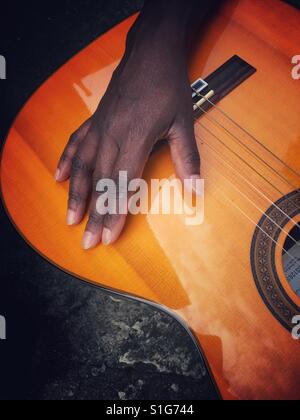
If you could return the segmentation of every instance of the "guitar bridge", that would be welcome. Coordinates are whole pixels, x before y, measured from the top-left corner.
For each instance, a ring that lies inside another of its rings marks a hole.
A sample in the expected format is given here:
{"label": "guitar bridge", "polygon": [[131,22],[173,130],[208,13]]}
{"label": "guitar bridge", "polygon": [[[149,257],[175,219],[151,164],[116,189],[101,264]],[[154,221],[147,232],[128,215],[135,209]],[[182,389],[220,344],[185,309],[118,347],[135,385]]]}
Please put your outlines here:
{"label": "guitar bridge", "polygon": [[246,80],[254,74],[257,70],[252,66],[238,56],[235,55],[213,73],[204,79],[199,79],[191,85],[192,91],[192,95],[194,106],[194,112],[197,119],[206,112]]}

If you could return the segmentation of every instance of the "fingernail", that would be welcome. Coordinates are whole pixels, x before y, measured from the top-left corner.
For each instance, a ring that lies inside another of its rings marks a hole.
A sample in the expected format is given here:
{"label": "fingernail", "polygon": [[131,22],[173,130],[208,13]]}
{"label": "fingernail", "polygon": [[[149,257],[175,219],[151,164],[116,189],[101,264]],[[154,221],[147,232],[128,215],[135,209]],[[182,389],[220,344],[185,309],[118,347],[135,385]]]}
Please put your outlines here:
{"label": "fingernail", "polygon": [[84,250],[88,250],[96,246],[96,235],[93,234],[89,232],[85,232],[83,238],[82,243],[82,247]]}
{"label": "fingernail", "polygon": [[76,222],[76,212],[72,210],[68,210],[67,215],[67,225],[70,226],[74,225]]}
{"label": "fingernail", "polygon": [[103,231],[102,237],[102,241],[103,245],[107,246],[110,245],[112,239],[112,235],[110,230],[106,228],[104,228]]}
{"label": "fingernail", "polygon": [[194,176],[191,176],[188,183],[187,182],[188,188],[188,190],[191,185],[192,191],[189,191],[199,196],[202,196],[203,194],[203,185],[201,176],[197,175],[192,175]]}
{"label": "fingernail", "polygon": [[60,179],[61,170],[59,169],[57,169],[55,175],[55,180],[58,182]]}

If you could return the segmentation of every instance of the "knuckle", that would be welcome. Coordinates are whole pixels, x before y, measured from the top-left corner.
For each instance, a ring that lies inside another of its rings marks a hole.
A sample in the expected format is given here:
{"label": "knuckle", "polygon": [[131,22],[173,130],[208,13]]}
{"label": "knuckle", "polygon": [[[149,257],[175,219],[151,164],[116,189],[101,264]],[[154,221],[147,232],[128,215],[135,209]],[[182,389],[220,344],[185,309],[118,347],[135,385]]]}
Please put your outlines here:
{"label": "knuckle", "polygon": [[101,131],[102,134],[108,134],[114,131],[115,127],[117,127],[117,122],[112,114],[107,114],[109,113],[105,114],[101,114],[95,121],[95,128],[97,128],[97,131]]}
{"label": "knuckle", "polygon": [[71,190],[69,193],[69,204],[74,204],[78,205],[82,203],[83,201],[83,199],[82,195],[78,192],[74,190]]}
{"label": "knuckle", "polygon": [[103,215],[100,214],[95,210],[90,213],[88,224],[88,227],[96,227],[101,225],[103,221]]}
{"label": "knuckle", "polygon": [[108,214],[110,215],[106,215],[105,222],[104,224],[106,228],[110,229],[119,221],[121,216],[118,214]]}
{"label": "knuckle", "polygon": [[69,143],[68,141],[69,146],[71,146],[75,144],[78,140],[78,138],[79,136],[77,131],[76,131],[72,134],[71,135],[69,139]]}
{"label": "knuckle", "polygon": [[66,151],[65,150],[61,156],[60,162],[62,163],[66,162],[70,160],[70,156],[68,152]]}
{"label": "knuckle", "polygon": [[96,173],[96,174],[94,173],[92,180],[92,189],[93,193],[96,193],[98,189],[99,183],[102,180],[106,178],[102,175],[104,174]]}
{"label": "knuckle", "polygon": [[72,160],[72,176],[77,176],[78,174],[87,173],[89,172],[89,167],[85,160],[79,155],[77,153]]}
{"label": "knuckle", "polygon": [[194,150],[196,151],[192,151],[186,154],[184,160],[186,164],[191,165],[200,165],[200,156],[198,152],[198,151]]}

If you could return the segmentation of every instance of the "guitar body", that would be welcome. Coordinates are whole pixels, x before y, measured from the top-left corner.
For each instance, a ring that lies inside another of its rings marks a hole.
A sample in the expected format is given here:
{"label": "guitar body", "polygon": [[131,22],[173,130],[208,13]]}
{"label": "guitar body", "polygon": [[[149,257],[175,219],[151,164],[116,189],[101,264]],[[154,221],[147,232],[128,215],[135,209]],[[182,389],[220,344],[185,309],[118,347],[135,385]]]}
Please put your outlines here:
{"label": "guitar body", "polygon": [[[58,267],[82,279],[107,289],[155,303],[177,315],[193,332],[200,344],[218,388],[225,399],[300,399],[300,345],[292,337],[293,317],[300,313],[300,298],[287,279],[284,271],[282,251],[292,229],[300,220],[300,178],[297,173],[300,168],[300,82],[292,78],[292,57],[300,52],[300,13],[278,0],[238,0],[228,2],[208,27],[195,50],[190,66],[191,80],[210,75],[235,54],[255,68],[256,72],[217,104],[225,113],[213,108],[196,122],[196,133],[202,158],[202,174],[205,179],[205,221],[201,226],[187,227],[182,216],[137,216],[129,218],[124,234],[114,246],[97,248],[87,252],[80,247],[84,224],[71,228],[66,226],[66,210],[68,183],[57,185],[53,177],[59,157],[70,135],[96,108],[124,51],[126,35],[135,18],[130,18],[98,39],[65,65],[36,92],[19,114],[8,136],[3,152],[1,168],[2,194],[8,213],[21,234],[38,252]],[[174,171],[168,148],[164,147],[152,156],[144,174],[145,179],[173,177]]]}

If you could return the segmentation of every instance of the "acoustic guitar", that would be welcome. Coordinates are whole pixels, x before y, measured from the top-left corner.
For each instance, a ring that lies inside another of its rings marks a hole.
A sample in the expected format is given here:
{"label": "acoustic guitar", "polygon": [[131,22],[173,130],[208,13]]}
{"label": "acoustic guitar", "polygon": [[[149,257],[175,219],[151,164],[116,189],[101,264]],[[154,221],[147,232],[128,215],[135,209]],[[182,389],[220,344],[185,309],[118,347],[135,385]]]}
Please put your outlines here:
{"label": "acoustic guitar", "polygon": [[[38,90],[21,111],[9,133],[2,155],[1,172],[2,195],[8,212],[17,229],[36,251],[58,267],[85,281],[157,306],[175,316],[192,332],[206,361],[216,387],[223,399],[300,399],[300,346],[295,333],[297,317],[300,313],[300,244],[299,240],[300,202],[300,81],[293,78],[292,57],[300,53],[300,12],[279,0],[235,0],[227,2],[207,28],[195,50],[190,65],[195,117],[195,129],[202,160],[202,174],[205,180],[205,217],[202,225],[187,226],[182,215],[147,215],[130,216],[124,233],[115,245],[84,251],[80,245],[86,220],[77,227],[66,227],[67,183],[59,185],[54,181],[56,164],[70,134],[94,112],[124,52],[126,35],[136,16],[130,18],[99,38],[67,63]],[[168,148],[164,146],[152,155],[144,175],[144,180],[173,178],[175,174]]]}

